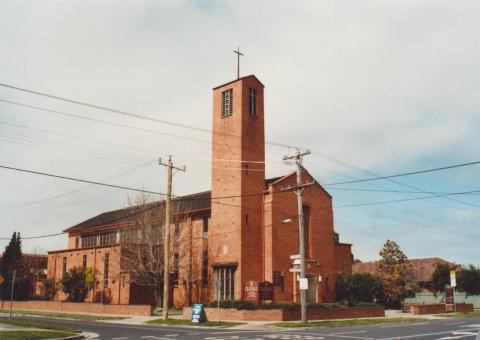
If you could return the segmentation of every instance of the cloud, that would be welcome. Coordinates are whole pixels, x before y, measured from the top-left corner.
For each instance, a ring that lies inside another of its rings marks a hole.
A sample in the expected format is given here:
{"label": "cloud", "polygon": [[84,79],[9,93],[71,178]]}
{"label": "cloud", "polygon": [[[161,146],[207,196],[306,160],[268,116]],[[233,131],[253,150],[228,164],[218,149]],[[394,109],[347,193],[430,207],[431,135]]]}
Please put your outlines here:
{"label": "cloud", "polygon": [[[46,92],[209,129],[211,125],[211,88],[235,77],[235,57],[231,51],[239,45],[245,54],[241,62],[242,75],[254,73],[266,84],[266,135],[268,140],[304,146],[371,171],[385,174],[475,160],[480,146],[477,129],[480,122],[477,88],[480,77],[478,4],[468,1],[390,1],[342,1],[247,1],[237,2],[203,1],[104,1],[37,2],[29,1],[0,1],[0,62],[2,66],[1,81]],[[151,159],[172,154],[176,162],[187,165],[188,172],[175,178],[175,192],[182,193],[208,189],[210,185],[210,135],[129,118],[24,94],[1,88],[0,97],[132,126],[206,140],[198,143],[44,113],[0,103],[0,120],[147,150],[141,151],[77,139],[50,135],[0,125],[1,163],[89,179],[105,179]],[[474,222],[480,221],[475,214],[464,229],[455,231],[464,244],[454,249],[449,240],[452,230],[431,221],[444,213],[440,210],[475,212],[475,208],[457,202],[438,200],[437,204],[423,201],[408,205],[372,208],[335,211],[337,226],[345,240],[353,242],[363,257],[374,257],[384,238],[398,236],[413,255],[436,251],[447,258],[468,262],[471,255],[465,251],[473,241],[462,236],[472,234]],[[55,232],[108,209],[114,209],[126,204],[126,192],[119,192],[96,199],[110,190],[93,188],[32,206],[20,204],[78,189],[84,185],[2,171],[0,205],[22,205],[13,209],[2,209],[2,237],[20,228],[25,235]],[[433,191],[475,187],[478,170],[473,168],[440,176],[435,175],[401,180]],[[152,165],[111,181],[129,186],[162,173],[163,169]],[[280,164],[281,156],[290,150],[267,146],[267,168],[273,176],[290,170]],[[308,162],[357,179],[366,175],[312,155]],[[371,194],[335,193],[335,199],[359,202],[379,199]],[[423,237],[441,227],[436,245],[416,242],[415,229],[425,230]],[[152,190],[164,191],[164,177],[158,177],[141,183]],[[312,165],[311,169],[322,183],[339,177]],[[64,239],[41,242],[48,248],[64,248]],[[450,213],[442,222],[455,226],[462,217]],[[379,235],[374,246],[366,235]],[[461,198],[479,204],[477,197]],[[39,243],[27,241],[26,247],[32,248]],[[411,229],[413,234],[401,232],[402,228]],[[85,201],[76,205],[64,206],[77,201]],[[389,187],[399,187],[390,183],[381,183]]]}

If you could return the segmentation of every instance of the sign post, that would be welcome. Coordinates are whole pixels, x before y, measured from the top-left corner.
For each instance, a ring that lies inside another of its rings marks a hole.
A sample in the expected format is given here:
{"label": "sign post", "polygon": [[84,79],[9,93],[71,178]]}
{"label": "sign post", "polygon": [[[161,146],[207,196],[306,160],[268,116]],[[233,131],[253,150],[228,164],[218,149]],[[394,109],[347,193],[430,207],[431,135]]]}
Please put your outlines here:
{"label": "sign post", "polygon": [[13,319],[12,318],[12,309],[13,299],[14,289],[16,274],[16,269],[14,269],[13,274],[12,287],[11,292],[10,307],[9,320]]}
{"label": "sign post", "polygon": [[450,271],[450,285],[453,289],[453,301],[454,311],[456,314],[456,307],[455,296],[456,278],[456,274],[455,270],[451,270],[453,271]]}

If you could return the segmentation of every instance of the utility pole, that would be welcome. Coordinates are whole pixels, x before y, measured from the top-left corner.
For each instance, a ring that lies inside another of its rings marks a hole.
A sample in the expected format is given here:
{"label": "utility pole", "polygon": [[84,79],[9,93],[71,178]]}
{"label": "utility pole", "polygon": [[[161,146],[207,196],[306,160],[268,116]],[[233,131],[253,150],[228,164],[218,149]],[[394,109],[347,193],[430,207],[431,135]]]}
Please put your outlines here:
{"label": "utility pole", "polygon": [[164,283],[163,288],[163,305],[162,314],[163,320],[168,320],[169,294],[169,239],[170,235],[169,231],[171,222],[171,205],[172,185],[173,169],[186,172],[186,167],[181,168],[173,166],[172,158],[170,154],[168,163],[162,163],[161,157],[159,160],[159,164],[167,167],[167,193],[165,203],[165,216],[164,239],[164,272],[163,279]]}
{"label": "utility pole", "polygon": [[308,149],[302,153],[298,148],[296,154],[292,156],[284,156],[283,161],[291,160],[295,160],[297,168],[296,173],[296,186],[281,189],[281,191],[294,191],[297,195],[298,212],[299,230],[299,239],[300,265],[300,280],[301,306],[301,322],[307,324],[307,304],[306,295],[308,287],[308,282],[305,274],[306,267],[305,262],[305,242],[304,225],[303,202],[302,194],[304,190],[304,188],[314,184],[316,182],[310,182],[302,184],[301,172],[302,172],[302,157],[311,153]]}

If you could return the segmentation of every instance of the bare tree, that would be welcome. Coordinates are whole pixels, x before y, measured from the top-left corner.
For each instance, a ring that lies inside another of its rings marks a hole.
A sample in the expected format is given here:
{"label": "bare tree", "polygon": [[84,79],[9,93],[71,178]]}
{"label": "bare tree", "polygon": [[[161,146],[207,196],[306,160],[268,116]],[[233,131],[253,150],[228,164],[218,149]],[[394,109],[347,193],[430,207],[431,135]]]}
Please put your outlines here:
{"label": "bare tree", "polygon": [[185,300],[182,304],[190,304],[192,292],[192,268],[193,264],[192,253],[192,227],[191,223],[192,209],[192,201],[179,198],[172,201],[172,212],[173,216],[171,228],[170,251],[171,256],[168,267],[165,271],[163,258],[165,209],[164,201],[154,201],[151,195],[141,194],[134,198],[129,198],[128,203],[129,207],[125,211],[125,217],[128,222],[120,233],[121,255],[120,259],[122,272],[130,274],[130,283],[137,287],[141,287],[141,292],[144,297],[152,294],[157,305],[161,304],[163,294],[162,290],[164,275],[164,271],[168,273],[167,277],[173,280],[176,285],[183,288],[185,292]]}
{"label": "bare tree", "polygon": [[161,289],[163,281],[163,272],[164,270],[162,253],[163,249],[163,242],[164,214],[163,203],[153,201],[151,196],[146,194],[142,194],[132,199],[128,199],[129,208],[125,210],[128,220],[127,226],[122,229],[120,233],[121,255],[120,259],[121,263],[121,270],[129,274],[130,278],[130,283],[142,287],[144,292],[153,292],[156,304],[159,304],[161,300]]}

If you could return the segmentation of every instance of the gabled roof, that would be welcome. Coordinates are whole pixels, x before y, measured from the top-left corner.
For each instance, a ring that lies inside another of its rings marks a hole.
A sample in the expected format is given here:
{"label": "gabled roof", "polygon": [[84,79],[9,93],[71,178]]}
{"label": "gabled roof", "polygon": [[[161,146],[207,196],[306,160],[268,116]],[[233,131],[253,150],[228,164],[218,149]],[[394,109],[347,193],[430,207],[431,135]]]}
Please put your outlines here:
{"label": "gabled roof", "polygon": [[[273,185],[277,185],[289,178],[296,175],[296,174],[295,170],[287,175],[273,178],[268,180],[266,180],[266,185],[267,189],[270,184]],[[330,193],[317,181],[314,178],[309,172],[309,171],[302,166],[302,171],[303,171],[309,176],[313,179],[315,180],[315,185],[321,189],[322,191],[330,197],[332,197]]]}
{"label": "gabled roof", "polygon": [[[164,207],[165,201],[161,200],[144,205],[133,206],[106,212],[100,214],[75,225],[64,230],[64,232],[69,232],[83,230],[91,228],[111,226],[128,222],[133,221],[137,215],[155,208],[160,208]],[[201,210],[207,210],[211,208],[211,191],[206,191],[173,199],[173,208],[176,209],[175,213],[178,214],[188,213]],[[281,176],[268,179],[265,180],[265,188],[267,189],[270,184],[275,185],[295,174],[295,171],[285,176]],[[322,186],[317,183],[315,184],[328,195],[331,196]],[[303,169],[311,177],[307,170]]]}
{"label": "gabled roof", "polygon": [[259,80],[255,75],[248,75],[228,82],[218,86],[214,87],[213,90],[215,90],[220,88],[238,81],[244,80],[244,79],[252,77],[263,87],[265,87]]}

